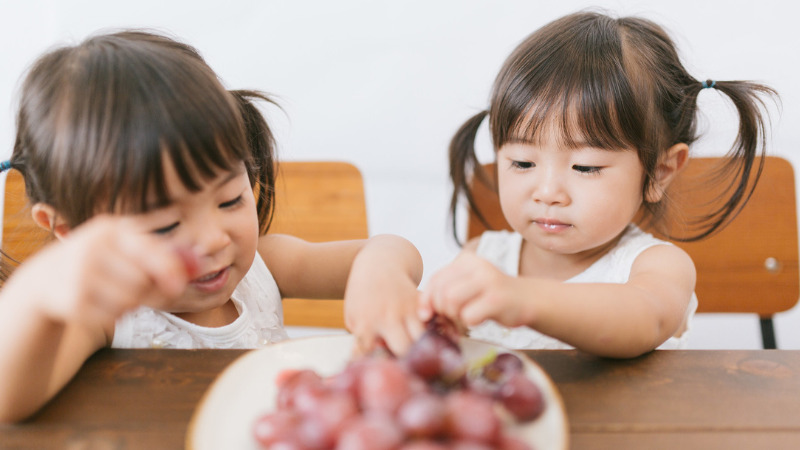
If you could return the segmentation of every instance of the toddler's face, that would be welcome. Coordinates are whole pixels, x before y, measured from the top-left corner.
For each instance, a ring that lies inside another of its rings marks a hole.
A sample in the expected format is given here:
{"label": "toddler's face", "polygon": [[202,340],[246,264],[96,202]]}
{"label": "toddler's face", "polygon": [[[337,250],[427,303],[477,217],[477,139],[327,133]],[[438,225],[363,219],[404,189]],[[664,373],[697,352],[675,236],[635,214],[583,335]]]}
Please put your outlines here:
{"label": "toddler's face", "polygon": [[159,227],[152,231],[173,245],[191,249],[199,259],[198,275],[191,283],[183,296],[166,309],[171,312],[199,312],[220,306],[229,300],[232,292],[250,268],[255,256],[258,240],[258,222],[254,194],[243,162],[231,172],[220,172],[211,180],[202,182],[202,190],[192,193],[182,184],[169,158],[165,158],[165,178],[171,204],[148,213],[158,216]]}
{"label": "toddler's face", "polygon": [[497,152],[498,182],[501,207],[510,225],[534,246],[549,252],[574,255],[600,250],[615,239],[634,218],[642,202],[642,188],[644,170],[634,150],[612,151],[582,146],[577,149],[566,149],[560,146],[555,138],[546,136],[538,143],[508,143]]}

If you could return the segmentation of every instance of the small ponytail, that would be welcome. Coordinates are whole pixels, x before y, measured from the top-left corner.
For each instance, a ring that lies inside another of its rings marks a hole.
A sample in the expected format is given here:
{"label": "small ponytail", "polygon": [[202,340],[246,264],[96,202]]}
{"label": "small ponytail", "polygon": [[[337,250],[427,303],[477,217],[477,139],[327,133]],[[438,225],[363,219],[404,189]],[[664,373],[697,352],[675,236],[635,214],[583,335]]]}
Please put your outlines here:
{"label": "small ponytail", "polygon": [[[714,234],[722,229],[735,218],[751,197],[762,172],[767,140],[767,124],[765,96],[779,97],[776,91],[769,87],[748,81],[718,81],[709,80],[702,82],[694,82],[686,91],[686,99],[680,109],[681,115],[677,129],[694,134],[693,122],[696,110],[697,97],[702,90],[713,88],[725,95],[730,99],[737,111],[739,118],[739,125],[736,140],[728,152],[726,162],[712,174],[713,180],[730,180],[720,197],[728,196],[722,204],[709,213],[694,219],[691,227],[697,232],[686,236],[668,236],[673,239],[686,242],[697,241]],[[686,142],[694,139],[682,139]]]}
{"label": "small ponytail", "polygon": [[461,126],[452,139],[449,147],[450,177],[453,184],[453,192],[451,198],[449,211],[453,230],[453,234],[457,242],[461,244],[458,236],[456,224],[456,214],[459,199],[462,194],[466,197],[469,209],[475,213],[479,220],[488,227],[488,223],[478,208],[470,192],[469,186],[470,178],[475,177],[479,181],[489,186],[491,183],[478,161],[475,152],[475,139],[480,125],[488,114],[488,111],[482,111],[469,119]]}
{"label": "small ponytail", "polygon": [[275,143],[274,136],[262,114],[252,103],[252,99],[259,99],[277,106],[274,101],[264,94],[256,91],[246,90],[234,90],[230,91],[236,100],[241,112],[252,161],[247,168],[251,184],[256,191],[257,201],[256,205],[259,224],[259,231],[262,236],[266,233],[274,216],[275,204],[275,185],[277,169]]}

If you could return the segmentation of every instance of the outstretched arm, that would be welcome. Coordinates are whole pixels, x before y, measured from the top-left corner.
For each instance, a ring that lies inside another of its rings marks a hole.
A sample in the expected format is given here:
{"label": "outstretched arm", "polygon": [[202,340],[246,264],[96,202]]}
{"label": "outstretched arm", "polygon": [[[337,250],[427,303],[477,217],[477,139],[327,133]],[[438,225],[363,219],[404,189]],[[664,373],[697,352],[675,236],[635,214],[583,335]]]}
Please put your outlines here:
{"label": "outstretched arm", "polygon": [[348,328],[356,337],[360,350],[368,350],[382,339],[392,351],[402,353],[424,329],[416,313],[417,288],[422,274],[422,261],[418,251],[411,243],[400,237],[392,235],[378,235],[366,240],[339,241],[320,243],[310,243],[288,235],[269,234],[261,238],[259,252],[272,272],[283,297],[318,298],[345,298],[345,322]]}
{"label": "outstretched arm", "polygon": [[508,276],[471,251],[465,251],[452,263],[433,276],[421,298],[421,319],[435,311],[471,326],[490,318],[508,327],[525,325],[592,354],[621,358],[637,356],[653,349],[675,334],[681,325],[694,288],[696,274],[691,260],[685,252],[674,246],[659,245],[646,250],[636,259],[628,283],[567,283],[541,278]]}

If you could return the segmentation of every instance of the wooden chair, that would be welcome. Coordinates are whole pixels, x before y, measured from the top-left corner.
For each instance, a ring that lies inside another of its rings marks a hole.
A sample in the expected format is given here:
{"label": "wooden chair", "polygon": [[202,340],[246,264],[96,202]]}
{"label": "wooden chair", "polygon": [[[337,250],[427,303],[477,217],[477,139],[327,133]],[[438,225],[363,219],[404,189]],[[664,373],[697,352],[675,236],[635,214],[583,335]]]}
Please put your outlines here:
{"label": "wooden chair", "polygon": [[[368,234],[363,177],[354,165],[343,162],[302,162],[290,161],[280,163],[276,186],[276,214],[269,232],[290,234],[312,242],[367,238]],[[49,238],[49,233],[37,226],[31,218],[21,175],[12,169],[6,178],[3,222],[2,249],[20,262],[41,247]],[[315,299],[283,299],[285,325],[290,326],[302,326],[344,328],[342,299],[319,300]]]}
{"label": "wooden chair", "polygon": [[[785,311],[796,305],[800,296],[800,270],[798,266],[798,238],[794,172],[790,163],[781,157],[766,157],[762,174],[752,197],[736,218],[720,232],[698,242],[685,243],[673,242],[689,253],[697,267],[697,281],[696,292],[699,302],[698,313],[753,313],[759,315],[763,348],[776,348],[772,316],[779,312]],[[472,183],[471,192],[490,229],[510,229],[500,209],[495,186],[496,174],[494,163],[482,166],[489,177],[488,185],[477,180]],[[710,196],[701,194],[696,189],[702,174],[721,162],[721,158],[692,158],[683,173],[675,180],[674,195],[679,205],[683,196],[691,198],[691,204],[709,206]],[[467,227],[467,239],[477,236],[487,229],[474,212],[470,210]],[[692,209],[684,212],[695,213],[699,209]]]}

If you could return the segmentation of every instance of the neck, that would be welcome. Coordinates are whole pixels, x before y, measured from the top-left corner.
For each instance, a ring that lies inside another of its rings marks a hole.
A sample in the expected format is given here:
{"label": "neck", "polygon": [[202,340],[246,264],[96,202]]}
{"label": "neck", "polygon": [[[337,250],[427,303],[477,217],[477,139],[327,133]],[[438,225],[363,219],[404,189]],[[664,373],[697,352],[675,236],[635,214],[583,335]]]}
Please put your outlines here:
{"label": "neck", "polygon": [[575,254],[564,254],[556,253],[531,245],[528,241],[523,241],[520,254],[519,269],[519,275],[533,277],[551,279],[557,281],[565,281],[583,272],[617,245],[624,231],[614,239],[598,247]]}
{"label": "neck", "polygon": [[194,312],[175,313],[174,315],[182,319],[199,326],[208,327],[220,327],[230,324],[238,318],[239,314],[232,300],[228,300],[227,302],[220,306],[209,310]]}

